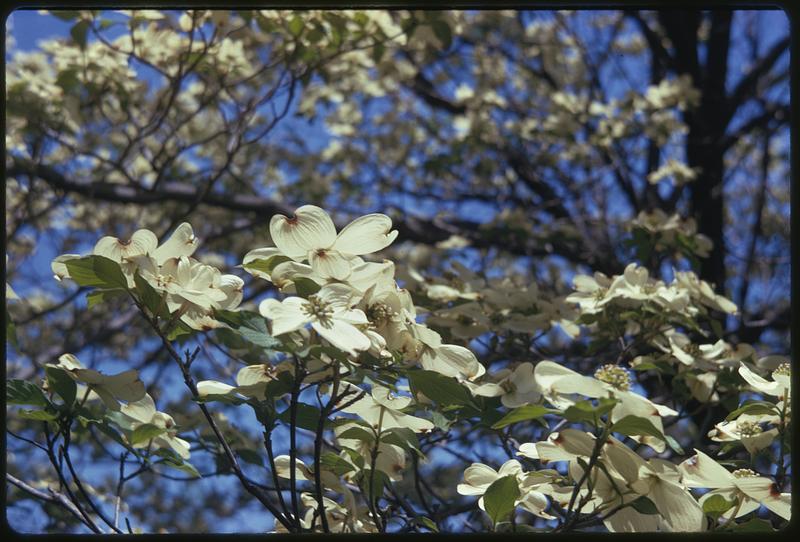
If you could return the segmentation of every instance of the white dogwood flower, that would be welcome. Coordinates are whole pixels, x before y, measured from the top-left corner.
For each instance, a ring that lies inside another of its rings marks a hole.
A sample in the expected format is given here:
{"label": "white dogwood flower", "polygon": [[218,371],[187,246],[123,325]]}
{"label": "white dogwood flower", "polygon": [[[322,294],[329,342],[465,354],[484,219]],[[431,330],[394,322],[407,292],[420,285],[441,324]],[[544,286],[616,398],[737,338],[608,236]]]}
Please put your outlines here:
{"label": "white dogwood flower", "polygon": [[363,395],[360,399],[343,408],[343,412],[356,414],[373,427],[381,431],[393,428],[408,428],[415,432],[426,432],[431,430],[435,427],[430,421],[407,414],[401,411],[412,403],[411,397],[396,396],[388,389],[378,385],[374,385],[369,395],[352,385],[343,382],[342,392],[352,391],[340,403],[345,404],[353,400],[356,395]]}
{"label": "white dogwood flower", "polygon": [[59,357],[59,363],[53,366],[64,369],[73,379],[84,384],[101,399],[107,408],[116,411],[120,410],[119,400],[130,402],[141,400],[145,395],[145,385],[139,378],[138,370],[130,370],[114,375],[106,375],[93,369],[85,368],[76,356],[68,353]]}
{"label": "white dogwood flower", "polygon": [[744,362],[740,362],[739,373],[746,382],[754,389],[759,392],[764,394],[781,398],[789,398],[791,394],[791,368],[788,362],[781,364],[772,373],[772,381],[767,380],[757,374],[747,366]]}
{"label": "white dogwood flower", "polygon": [[259,306],[259,312],[272,321],[272,334],[277,336],[297,330],[309,324],[322,337],[337,348],[352,355],[370,348],[371,344],[370,339],[355,326],[369,323],[363,311],[352,308],[355,291],[343,284],[331,284],[324,287],[307,299],[299,297],[289,297],[280,302],[274,299],[265,299]]}
{"label": "white dogwood flower", "polygon": [[[152,424],[167,431],[153,438],[151,442],[157,448],[168,448],[172,450],[184,459],[188,459],[190,455],[190,445],[185,440],[178,438],[174,420],[170,415],[156,410],[154,401],[148,393],[138,401],[129,403],[121,408],[122,413],[131,420],[133,429],[144,424]],[[149,443],[144,442],[134,445],[134,447],[146,447]]]}
{"label": "white dogwood flower", "polygon": [[[773,482],[768,478],[761,476],[749,469],[741,469],[731,472],[704,453],[695,448],[696,455],[683,462],[678,467],[682,474],[682,482],[689,487],[696,488],[708,488],[713,490],[701,497],[701,503],[712,496],[717,494],[721,495],[727,500],[739,499],[737,518],[758,509],[762,505],[786,520],[791,520],[791,493],[781,493]],[[736,507],[721,516],[729,519]]]}
{"label": "white dogwood flower", "polygon": [[296,261],[308,260],[315,272],[323,276],[338,279],[346,279],[351,271],[351,265],[349,261],[352,257],[377,252],[392,243],[399,233],[395,230],[391,230],[392,222],[388,216],[375,213],[359,217],[346,226],[337,234],[332,220],[326,211],[314,205],[304,205],[297,209],[292,218],[278,214],[273,216],[270,222],[270,234],[276,246],[283,254]]}

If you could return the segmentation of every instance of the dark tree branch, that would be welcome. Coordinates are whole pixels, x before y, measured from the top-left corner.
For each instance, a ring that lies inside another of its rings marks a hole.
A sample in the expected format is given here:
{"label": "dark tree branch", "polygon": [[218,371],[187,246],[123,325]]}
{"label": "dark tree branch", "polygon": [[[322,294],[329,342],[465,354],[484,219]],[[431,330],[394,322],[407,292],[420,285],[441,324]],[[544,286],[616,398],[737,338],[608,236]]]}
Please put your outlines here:
{"label": "dark tree branch", "polygon": [[728,118],[732,117],[735,112],[754,92],[761,78],[769,72],[775,64],[788,49],[792,39],[788,36],[779,41],[761,58],[760,62],[741,79],[731,93],[726,103]]}

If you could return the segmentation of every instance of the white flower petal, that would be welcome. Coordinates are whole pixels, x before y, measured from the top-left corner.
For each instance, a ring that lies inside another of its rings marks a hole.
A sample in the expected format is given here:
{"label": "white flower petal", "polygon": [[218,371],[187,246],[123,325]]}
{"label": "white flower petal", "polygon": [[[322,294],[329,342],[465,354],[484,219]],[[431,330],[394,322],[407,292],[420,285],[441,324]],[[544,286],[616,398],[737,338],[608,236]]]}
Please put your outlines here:
{"label": "white flower petal", "polygon": [[324,324],[318,321],[312,322],[312,327],[325,339],[337,348],[352,355],[356,355],[358,351],[369,350],[371,343],[368,337],[350,323],[333,318]]}
{"label": "white flower petal", "polygon": [[267,299],[261,302],[259,306],[259,313],[272,321],[272,334],[276,336],[297,330],[313,320],[303,309],[310,304],[307,301],[299,297],[289,297],[280,302],[274,299]]}
{"label": "white flower petal", "polygon": [[719,464],[710,457],[699,450],[695,449],[696,455],[686,460],[677,467],[682,475],[682,483],[686,486],[692,488],[715,488],[730,487],[735,479],[732,473]]}
{"label": "white flower petal", "polygon": [[153,251],[152,255],[160,266],[169,258],[179,258],[183,256],[191,256],[197,248],[199,241],[195,236],[192,227],[189,223],[184,222],[178,226],[169,238],[160,246]]}
{"label": "white flower petal", "polygon": [[53,271],[55,280],[61,281],[66,278],[70,278],[69,272],[64,262],[74,259],[78,259],[82,257],[81,255],[73,254],[65,254],[57,257],[51,262],[51,270]]}
{"label": "white flower petal", "polygon": [[398,235],[397,231],[391,231],[392,221],[387,215],[372,213],[358,218],[346,226],[336,237],[333,248],[345,254],[364,255],[379,251],[391,244]]}
{"label": "white flower petal", "polygon": [[791,495],[788,493],[780,493],[774,483],[768,478],[758,476],[756,477],[734,478],[733,484],[749,497],[756,500],[775,513],[785,519],[791,520]]}
{"label": "white flower petal", "polygon": [[338,280],[346,280],[351,274],[351,261],[336,250],[318,249],[309,252],[309,262],[314,273],[324,278],[328,278]]}
{"label": "white flower petal", "polygon": [[315,205],[304,205],[296,210],[294,218],[289,218],[283,215],[274,215],[270,222],[270,232],[273,241],[283,254],[297,260],[301,260],[307,257],[308,252],[313,250],[330,248],[336,238],[335,226],[327,212]]}
{"label": "white flower petal", "polygon": [[212,380],[205,380],[197,383],[197,388],[199,396],[202,397],[209,395],[226,395],[235,391],[233,386],[220,382]]}
{"label": "white flower petal", "polygon": [[138,401],[128,403],[128,404],[121,407],[122,413],[138,421],[144,423],[150,423],[157,411],[152,397],[147,394]]}
{"label": "white flower petal", "polygon": [[676,532],[695,532],[704,530],[704,514],[701,507],[689,492],[678,485],[659,478],[653,485],[648,496],[656,506],[668,530]]}

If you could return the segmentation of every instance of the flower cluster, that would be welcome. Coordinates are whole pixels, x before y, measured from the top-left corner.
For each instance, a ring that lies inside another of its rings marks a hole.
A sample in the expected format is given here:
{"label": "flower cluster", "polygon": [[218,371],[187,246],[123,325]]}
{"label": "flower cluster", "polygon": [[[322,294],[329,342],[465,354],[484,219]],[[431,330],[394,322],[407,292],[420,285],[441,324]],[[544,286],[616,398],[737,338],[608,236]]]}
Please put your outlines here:
{"label": "flower cluster", "polygon": [[[154,233],[146,229],[138,230],[127,241],[110,236],[103,237],[95,245],[91,255],[106,258],[118,264],[129,288],[137,288],[136,275],[142,278],[156,293],[169,313],[193,329],[208,329],[223,326],[214,316],[214,310],[234,310],[241,303],[244,281],[235,275],[221,273],[215,267],[201,263],[192,257],[199,243],[190,224],[182,223],[163,244],[159,245]],[[72,278],[68,262],[80,259],[80,255],[68,254],[57,257],[51,266],[57,280]]]}
{"label": "flower cluster", "polygon": [[399,288],[394,278],[395,268],[391,261],[375,262],[364,261],[361,257],[384,249],[396,238],[397,232],[391,230],[391,219],[385,215],[371,214],[358,218],[337,233],[333,222],[327,212],[313,205],[306,205],[297,209],[292,218],[277,214],[270,222],[270,232],[275,246],[252,250],[244,258],[243,268],[255,276],[269,280],[285,293],[306,293],[281,300],[265,299],[258,309],[271,323],[273,336],[281,336],[310,327],[325,341],[349,355],[352,361],[357,362],[363,351],[378,359],[391,359],[395,356],[407,362],[419,361],[423,368],[439,372],[445,375],[471,380],[483,374],[484,370],[470,350],[458,345],[442,343],[441,336],[424,325],[416,322],[416,309],[407,290]]}

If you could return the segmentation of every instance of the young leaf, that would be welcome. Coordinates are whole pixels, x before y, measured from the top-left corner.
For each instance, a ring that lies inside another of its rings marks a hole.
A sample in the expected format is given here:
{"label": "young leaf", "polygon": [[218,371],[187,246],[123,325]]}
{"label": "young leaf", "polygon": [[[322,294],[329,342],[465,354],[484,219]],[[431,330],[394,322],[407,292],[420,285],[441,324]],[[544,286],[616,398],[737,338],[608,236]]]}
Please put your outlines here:
{"label": "young leaf", "polygon": [[[320,412],[319,408],[303,403],[297,403],[296,424],[298,427],[312,431],[316,431],[319,422]],[[278,415],[278,419],[279,419],[288,425],[291,421],[291,410],[288,406],[285,410]]]}
{"label": "young leaf", "polygon": [[98,304],[106,301],[112,297],[116,297],[123,293],[119,290],[96,290],[90,292],[86,294],[87,306],[89,308],[91,308]]}
{"label": "young leaf", "polygon": [[134,275],[134,280],[137,296],[142,304],[149,310],[151,314],[164,318],[169,318],[169,312],[167,308],[166,303],[162,303],[162,294],[160,294],[145,280],[144,280],[137,271]]}
{"label": "young leaf", "polygon": [[320,461],[325,470],[331,471],[338,476],[341,476],[354,470],[353,466],[343,458],[331,452],[327,452],[321,455]]}
{"label": "young leaf", "polygon": [[50,403],[40,388],[32,383],[23,380],[13,379],[6,382],[7,404],[26,405],[45,407],[50,406]]}
{"label": "young leaf", "polygon": [[632,502],[631,505],[636,511],[642,514],[651,515],[660,514],[655,504],[649,498],[645,496],[641,496]]}
{"label": "young leaf", "polygon": [[155,455],[162,457],[164,461],[160,463],[165,466],[179,470],[198,478],[202,477],[198,470],[190,463],[184,460],[177,454],[173,451],[165,448],[161,448],[155,452]]}
{"label": "young leaf", "polygon": [[507,414],[492,426],[493,429],[499,429],[514,423],[540,418],[545,415],[557,412],[556,410],[550,409],[540,405],[526,405],[515,409]]}
{"label": "young leaf", "polygon": [[95,287],[111,289],[127,289],[127,282],[118,264],[112,260],[101,256],[94,255],[81,258],[72,259],[64,262],[69,271],[71,277],[75,282],[81,286]]}
{"label": "young leaf", "polygon": [[164,433],[166,429],[150,424],[144,424],[135,428],[131,434],[129,439],[131,444],[134,445],[146,442]]}
{"label": "young leaf", "polygon": [[468,389],[463,386],[455,379],[433,371],[425,370],[409,371],[408,377],[414,392],[420,391],[427,397],[443,406],[448,405],[466,405],[472,403],[472,397]]}
{"label": "young leaf", "polygon": [[45,369],[48,385],[48,387],[61,397],[65,404],[69,407],[74,403],[77,393],[77,386],[74,380],[63,369],[48,365]]}
{"label": "young leaf", "polygon": [[53,421],[58,418],[58,414],[47,410],[21,409],[17,413],[18,416],[25,419],[29,419],[39,421]]}
{"label": "young leaf", "polygon": [[730,501],[721,496],[723,495],[713,495],[704,501],[702,506],[703,512],[715,518],[717,518],[735,506],[736,500]]}
{"label": "young leaf", "polygon": [[337,438],[340,439],[353,439],[361,441],[369,444],[375,441],[375,436],[371,433],[365,429],[361,427],[351,427],[339,434]]}
{"label": "young leaf", "polygon": [[255,345],[271,351],[277,348],[281,345],[280,341],[269,334],[266,323],[266,319],[258,313],[247,311],[218,311],[215,315],[215,317],[232,327],[240,336]]}
{"label": "young leaf", "polygon": [[81,49],[85,49],[86,48],[88,33],[90,22],[84,19],[78,22],[70,28],[70,34],[74,41],[78,44]]}
{"label": "young leaf", "polygon": [[294,282],[295,289],[298,295],[305,298],[313,294],[316,294],[321,288],[319,284],[310,279],[303,277],[296,277],[293,282]]}
{"label": "young leaf", "polygon": [[294,37],[298,37],[303,31],[304,23],[303,19],[298,16],[294,16],[289,23],[289,31]]}
{"label": "young leaf", "polygon": [[657,429],[648,419],[641,417],[632,415],[628,415],[619,420],[611,427],[611,431],[620,433],[628,436],[635,435],[646,435],[655,437],[663,441],[666,440],[662,432]]}
{"label": "young leaf", "polygon": [[685,453],[683,449],[677,441],[676,439],[669,435],[665,435],[665,439],[667,444],[676,454],[680,455],[684,455]]}
{"label": "young leaf", "polygon": [[733,420],[742,414],[761,415],[775,415],[780,414],[775,404],[764,401],[752,401],[744,404],[726,416],[726,421]]}
{"label": "young leaf", "polygon": [[484,495],[484,506],[494,525],[498,524],[499,522],[507,520],[514,509],[516,500],[520,496],[519,486],[515,475],[511,475],[502,477],[494,481],[487,489]]}

